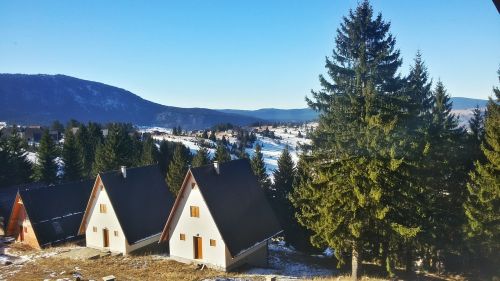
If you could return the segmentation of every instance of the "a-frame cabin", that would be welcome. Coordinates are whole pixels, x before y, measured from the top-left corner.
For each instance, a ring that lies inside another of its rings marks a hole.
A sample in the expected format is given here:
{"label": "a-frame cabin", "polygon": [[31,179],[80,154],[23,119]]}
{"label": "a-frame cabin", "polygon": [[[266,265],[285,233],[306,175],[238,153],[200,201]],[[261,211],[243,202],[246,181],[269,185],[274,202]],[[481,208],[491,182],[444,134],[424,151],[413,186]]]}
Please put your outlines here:
{"label": "a-frame cabin", "polygon": [[124,166],[121,170],[102,173],[97,175],[79,230],[79,234],[85,234],[87,247],[105,250],[112,252],[126,254],[143,248],[157,242],[174,202],[174,198],[169,190],[157,165],[126,169]]}
{"label": "a-frame cabin", "polygon": [[61,184],[24,189],[18,191],[15,198],[7,229],[7,235],[16,237],[16,241],[28,244],[34,248],[42,248],[81,238],[78,234],[78,230],[93,183],[92,179]]}
{"label": "a-frame cabin", "polygon": [[282,231],[271,207],[251,168],[249,161],[245,159],[239,159],[220,164],[216,163],[189,169],[164,229],[160,241],[169,243],[170,257],[182,262],[204,264],[209,267],[226,271],[234,269],[244,264],[259,266],[266,266],[268,257],[268,240]]}

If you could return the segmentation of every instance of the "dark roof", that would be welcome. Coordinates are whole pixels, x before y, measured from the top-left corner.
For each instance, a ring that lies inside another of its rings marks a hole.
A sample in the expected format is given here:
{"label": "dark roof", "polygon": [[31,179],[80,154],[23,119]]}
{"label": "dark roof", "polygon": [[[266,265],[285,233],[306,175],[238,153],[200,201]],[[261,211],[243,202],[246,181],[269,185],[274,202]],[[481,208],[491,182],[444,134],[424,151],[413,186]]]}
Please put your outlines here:
{"label": "dark roof", "polygon": [[269,203],[256,177],[253,173],[248,159],[239,159],[219,164],[219,174],[217,174],[213,165],[207,165],[191,169],[193,176],[212,215],[225,243],[233,257],[280,232],[281,228],[272,208]]}
{"label": "dark roof", "polygon": [[126,178],[123,177],[120,171],[113,171],[100,174],[101,179],[109,197],[113,208],[129,245],[161,232],[171,210],[174,202],[174,197],[168,188],[158,166],[153,164],[152,166],[133,168],[126,169]]}
{"label": "dark roof", "polygon": [[18,191],[19,190],[34,188],[45,186],[45,184],[39,183],[30,183],[26,184],[0,188],[0,217],[4,217],[4,225],[7,226],[11,213],[15,198]]}
{"label": "dark roof", "polygon": [[31,224],[33,228],[39,244],[41,247],[52,244],[69,240],[77,237],[78,230],[93,186],[94,180],[83,180],[73,182],[31,189],[20,190],[19,194],[23,203]]}

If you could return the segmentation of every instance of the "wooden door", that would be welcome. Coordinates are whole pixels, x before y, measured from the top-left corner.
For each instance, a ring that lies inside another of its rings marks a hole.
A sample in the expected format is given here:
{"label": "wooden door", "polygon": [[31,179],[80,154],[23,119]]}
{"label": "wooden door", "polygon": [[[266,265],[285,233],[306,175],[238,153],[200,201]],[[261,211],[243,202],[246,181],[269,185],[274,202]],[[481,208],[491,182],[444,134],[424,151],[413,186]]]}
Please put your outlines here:
{"label": "wooden door", "polygon": [[24,228],[21,224],[19,227],[19,238],[20,242],[23,242],[24,240]]}
{"label": "wooden door", "polygon": [[109,233],[108,229],[104,228],[106,229],[103,229],[103,247],[109,247]]}
{"label": "wooden door", "polygon": [[202,238],[200,237],[193,237],[194,256],[194,259],[202,259]]}

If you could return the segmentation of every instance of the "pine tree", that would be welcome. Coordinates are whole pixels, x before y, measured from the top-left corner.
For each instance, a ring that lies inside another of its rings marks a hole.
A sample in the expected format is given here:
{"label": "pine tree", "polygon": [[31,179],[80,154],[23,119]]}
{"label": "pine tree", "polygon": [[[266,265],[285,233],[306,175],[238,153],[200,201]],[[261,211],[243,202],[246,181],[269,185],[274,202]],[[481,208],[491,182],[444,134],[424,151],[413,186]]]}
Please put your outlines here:
{"label": "pine tree", "polygon": [[58,167],[56,161],[58,154],[57,148],[54,142],[50,136],[48,130],[45,130],[43,134],[38,148],[37,159],[34,169],[33,180],[43,182],[47,184],[52,184],[56,182],[57,178]]}
{"label": "pine tree", "polygon": [[466,188],[465,184],[470,160],[463,151],[466,151],[466,133],[459,125],[458,118],[452,112],[452,103],[442,82],[438,81],[433,93],[433,105],[431,111],[431,120],[428,132],[428,141],[422,161],[425,165],[421,172],[423,176],[422,185],[422,193],[426,206],[424,210],[422,232],[428,235],[423,236],[421,242],[423,249],[420,255],[424,257],[424,266],[430,270],[436,270],[436,262],[439,252],[443,258],[451,251],[461,251],[460,247],[463,243],[461,228],[465,221],[465,215],[461,207],[465,199]]}
{"label": "pine tree", "polygon": [[479,107],[477,104],[476,106],[472,112],[473,114],[471,118],[468,123],[469,124],[470,134],[471,139],[480,144],[483,140],[484,134],[484,123],[483,112]]}
{"label": "pine tree", "polygon": [[176,145],[176,143],[167,141],[163,139],[160,143],[158,159],[158,163],[164,177],[166,176],[168,169],[170,163],[172,159]]}
{"label": "pine tree", "polygon": [[11,135],[7,140],[7,151],[9,155],[9,160],[10,170],[9,177],[11,177],[11,184],[15,185],[18,184],[30,182],[33,171],[33,166],[27,157],[27,153],[28,145],[26,141],[18,135],[16,126],[14,126]]}
{"label": "pine tree", "polygon": [[131,167],[134,163],[133,143],[124,126],[114,124],[109,127],[108,135],[103,144],[100,144],[97,149],[95,155],[95,161],[93,167],[93,174],[96,175],[101,172],[112,170],[116,170],[120,168],[120,166],[126,166]]}
{"label": "pine tree", "polygon": [[158,159],[159,153],[156,145],[152,137],[146,137],[144,141],[142,143],[141,164],[142,166],[155,164],[158,163]]}
{"label": "pine tree", "polygon": [[204,130],[202,134],[202,138],[204,139],[208,139],[208,134],[207,130]]}
{"label": "pine tree", "polygon": [[255,151],[253,156],[251,159],[251,166],[254,173],[257,177],[261,187],[268,193],[271,185],[271,182],[268,175],[266,171],[266,167],[264,161],[263,155],[261,151],[261,147],[258,143],[255,148]]}
{"label": "pine tree", "polygon": [[62,160],[64,164],[64,170],[63,179],[69,181],[79,180],[83,177],[82,172],[83,171],[82,166],[81,152],[75,137],[71,129],[67,129],[65,133],[64,139],[64,143],[62,153]]}
{"label": "pine tree", "polygon": [[414,64],[411,66],[409,75],[406,79],[405,92],[406,97],[409,99],[408,106],[408,117],[412,119],[408,124],[415,127],[424,125],[422,123],[428,123],[429,121],[433,100],[432,89],[431,91],[432,84],[429,80],[429,75],[425,64],[422,58],[422,53],[418,51],[414,60]]}
{"label": "pine tree", "polygon": [[2,167],[0,170],[0,187],[20,184],[29,182],[32,174],[32,165],[26,157],[28,145],[19,135],[17,130],[17,126],[14,125],[10,136],[5,139],[0,137],[0,166]]}
{"label": "pine tree", "polygon": [[5,140],[2,137],[2,132],[0,129],[0,168],[1,166],[0,173],[0,188],[9,185],[9,178],[8,174],[10,165],[9,161],[9,157]]}
{"label": "pine tree", "polygon": [[224,163],[230,161],[231,161],[231,157],[226,147],[226,146],[221,143],[220,142],[217,146],[214,156],[213,160],[216,161],[218,161],[219,165],[220,163]]}
{"label": "pine tree", "polygon": [[[129,132],[128,134],[130,138],[131,142],[130,153],[129,157],[131,162],[130,167],[135,167],[144,165],[143,164],[143,149],[144,143],[145,142],[141,141],[141,137],[139,133],[137,132]],[[150,153],[154,153],[153,149],[155,149],[156,148],[151,148]],[[146,161],[153,161],[154,164],[154,156],[153,159],[149,159]],[[148,158],[147,156],[144,157]],[[154,141],[153,144],[154,146]]]}
{"label": "pine tree", "polygon": [[175,149],[172,160],[168,168],[167,176],[166,177],[166,181],[170,189],[173,194],[177,195],[180,189],[187,172],[188,171],[189,159],[186,155],[185,150],[182,144],[178,144]]}
{"label": "pine tree", "polygon": [[52,123],[51,128],[51,130],[55,131],[59,133],[65,132],[64,127],[58,120],[56,120]]}
{"label": "pine tree", "polygon": [[77,145],[80,151],[82,164],[82,173],[85,178],[93,177],[92,168],[95,161],[95,156],[98,146],[102,144],[104,138],[103,137],[100,124],[94,123],[89,123],[88,126],[81,124],[78,126],[78,130],[76,133],[76,139]]}
{"label": "pine tree", "polygon": [[215,131],[211,131],[211,133],[209,139],[210,140],[214,142],[216,142],[216,138]]}
{"label": "pine tree", "polygon": [[293,202],[298,211],[297,215],[299,222],[313,232],[312,241],[315,246],[321,247],[328,246],[334,249],[339,262],[344,262],[344,253],[350,250],[352,259],[352,279],[358,280],[362,260],[377,258],[381,251],[391,264],[393,249],[391,243],[401,239],[414,237],[419,231],[419,227],[407,224],[401,218],[397,211],[399,206],[407,204],[414,199],[407,196],[403,189],[408,186],[410,179],[406,170],[405,155],[409,153],[405,139],[405,124],[402,117],[408,100],[401,96],[402,82],[397,72],[401,62],[394,38],[389,32],[390,24],[385,22],[380,14],[375,17],[368,1],[364,1],[345,18],[337,32],[336,43],[332,58],[327,58],[326,65],[330,80],[320,75],[321,91],[313,92],[312,98],[308,98],[308,105],[320,113],[317,127],[311,135],[312,141],[311,149],[305,155],[312,178],[293,192]]}
{"label": "pine tree", "polygon": [[[405,125],[404,150],[408,152],[405,157],[406,161],[401,170],[405,169],[404,173],[408,183],[404,190],[407,203],[398,205],[398,209],[399,216],[392,218],[400,224],[405,224],[410,226],[423,228],[422,222],[425,218],[426,199],[421,195],[425,189],[426,181],[427,181],[425,169],[429,169],[424,160],[424,152],[429,143],[429,135],[428,133],[431,120],[431,113],[433,102],[432,84],[429,80],[429,75],[420,51],[418,51],[415,58],[409,74],[406,78],[404,89],[401,97],[405,102],[401,104],[403,110],[400,116],[401,120]],[[420,231],[416,237],[407,237],[395,236],[393,240],[389,242],[393,247],[401,250],[396,253],[405,265],[407,275],[413,274],[413,269],[414,257],[416,254],[416,248],[420,240],[426,240],[425,236],[432,236],[434,233]]]}
{"label": "pine tree", "polygon": [[[466,201],[464,207],[468,223],[467,233],[470,238],[476,240],[480,248],[480,252],[476,253],[488,258],[490,263],[497,268],[498,275],[498,264],[500,264],[500,258],[498,254],[500,251],[500,146],[500,88],[494,87],[494,97],[489,99],[487,106],[487,111],[484,128],[485,132],[485,138],[481,148],[485,158],[484,162],[476,161],[474,170],[470,172],[470,179],[467,185],[468,192]],[[498,73],[500,81],[500,68]]]}
{"label": "pine tree", "polygon": [[[481,150],[481,144],[484,140],[484,115],[482,110],[477,106],[472,112],[473,114],[471,118],[468,123],[469,127],[469,132],[467,136],[468,138],[468,145],[470,158],[474,161],[478,161],[482,162],[485,160],[484,155]],[[474,162],[471,162],[472,166],[470,168],[472,171]]]}
{"label": "pine tree", "polygon": [[278,168],[273,172],[274,178],[274,182],[269,193],[272,205],[284,230],[285,241],[293,245],[295,241],[294,238],[296,237],[295,228],[296,221],[294,217],[294,208],[289,200],[289,196],[292,192],[294,180],[296,176],[296,171],[295,166],[287,145],[282,152],[278,160]]}
{"label": "pine tree", "polygon": [[192,161],[192,166],[194,167],[198,167],[209,164],[210,162],[208,151],[206,148],[201,147],[198,151],[196,155],[194,157]]}

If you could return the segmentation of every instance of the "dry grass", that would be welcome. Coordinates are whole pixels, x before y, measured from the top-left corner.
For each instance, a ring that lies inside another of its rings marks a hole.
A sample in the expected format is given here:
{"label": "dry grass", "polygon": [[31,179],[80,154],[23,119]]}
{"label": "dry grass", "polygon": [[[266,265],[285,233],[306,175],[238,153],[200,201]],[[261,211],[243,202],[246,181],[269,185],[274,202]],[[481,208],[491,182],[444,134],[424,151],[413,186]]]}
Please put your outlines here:
{"label": "dry grass", "polygon": [[[206,278],[223,277],[237,277],[237,274],[220,272],[208,269],[200,270],[193,265],[186,265],[174,261],[146,256],[137,256],[135,257],[106,257],[95,260],[76,260],[54,257],[39,259],[35,262],[26,264],[14,275],[7,280],[40,280],[49,279],[54,280],[60,278],[71,278],[75,272],[82,274],[84,280],[101,280],[102,276],[113,275],[119,280],[201,280]],[[251,280],[260,280],[257,278],[244,278]]]}
{"label": "dry grass", "polygon": [[[7,280],[54,280],[66,278],[73,280],[73,274],[77,272],[81,274],[85,280],[102,280],[102,276],[113,275],[119,280],[198,280],[218,278],[232,278],[237,277],[247,280],[265,280],[264,276],[252,276],[236,273],[226,273],[208,269],[200,270],[194,265],[188,265],[176,262],[155,254],[155,252],[145,252],[139,255],[127,256],[110,256],[92,260],[77,260],[60,257],[50,254],[68,250],[61,247],[46,249],[42,252],[19,243],[11,244],[9,252],[21,256],[28,256],[32,260],[20,265],[11,265],[0,268],[0,280],[2,275]],[[476,278],[467,279],[462,276],[440,276],[429,274],[422,274],[405,279],[402,271],[397,274],[404,277],[396,280],[448,281],[480,280]],[[389,280],[378,276],[383,276],[382,268],[373,264],[363,264],[365,276],[360,280],[369,281],[376,281]],[[318,263],[318,259],[309,256],[295,254],[291,256],[285,253],[274,253],[280,256],[280,260],[285,261],[289,259],[295,262],[299,261],[308,264]],[[328,281],[351,281],[350,277],[346,271],[340,271],[338,275],[326,277],[317,277],[310,279],[305,278],[299,280]],[[334,266],[330,259],[319,259],[320,265],[327,267]],[[76,245],[68,244],[67,248],[72,248]]]}
{"label": "dry grass", "polygon": [[[351,276],[338,276],[334,277],[320,277],[312,279],[314,281],[352,281]],[[371,277],[363,276],[361,279],[361,281],[385,281],[388,279],[383,279]]]}
{"label": "dry grass", "polygon": [[[242,277],[237,273],[226,273],[209,269],[200,270],[194,265],[187,265],[170,260],[160,256],[153,256],[146,253],[141,255],[125,256],[109,256],[91,260],[78,260],[60,257],[56,255],[51,256],[50,253],[64,251],[64,247],[58,247],[46,249],[42,252],[20,243],[14,243],[9,246],[9,253],[21,256],[31,257],[30,260],[20,265],[13,264],[1,268],[0,276],[3,275],[6,280],[20,281],[35,280],[54,280],[67,278],[74,281],[73,274],[78,272],[83,276],[83,280],[101,280],[103,276],[114,275],[120,280],[202,280],[207,278],[224,277]],[[244,276],[244,280],[264,280],[264,278]],[[47,257],[39,256],[42,254],[49,254]],[[68,247],[75,247],[69,243]]]}
{"label": "dry grass", "polygon": [[[375,277],[363,276],[361,280],[364,281],[378,281],[399,280],[407,280],[430,281],[462,281],[469,280],[461,276],[455,276],[451,275],[447,276],[439,276],[431,274],[421,274],[408,278],[387,279],[385,278]],[[314,281],[352,281],[351,277],[347,275],[340,275],[342,276],[323,277],[319,277],[311,279]]]}

